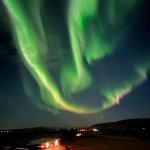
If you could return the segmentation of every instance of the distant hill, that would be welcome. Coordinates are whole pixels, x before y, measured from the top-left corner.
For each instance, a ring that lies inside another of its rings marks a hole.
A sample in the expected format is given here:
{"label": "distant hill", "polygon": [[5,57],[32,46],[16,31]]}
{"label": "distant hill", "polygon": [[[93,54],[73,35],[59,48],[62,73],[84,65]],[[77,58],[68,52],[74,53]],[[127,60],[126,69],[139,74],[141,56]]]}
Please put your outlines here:
{"label": "distant hill", "polygon": [[145,118],[147,119],[131,119],[123,120],[115,122],[104,123],[96,124],[92,125],[91,128],[100,128],[98,129],[103,128],[111,128],[115,127],[113,128],[119,127],[134,128],[150,128],[150,118]]}
{"label": "distant hill", "polygon": [[93,125],[89,128],[96,128],[100,130],[101,134],[108,135],[114,135],[127,136],[131,136],[143,138],[143,137],[146,138],[150,138],[150,118],[146,118],[148,119],[130,119],[118,121],[117,122],[103,123]]}

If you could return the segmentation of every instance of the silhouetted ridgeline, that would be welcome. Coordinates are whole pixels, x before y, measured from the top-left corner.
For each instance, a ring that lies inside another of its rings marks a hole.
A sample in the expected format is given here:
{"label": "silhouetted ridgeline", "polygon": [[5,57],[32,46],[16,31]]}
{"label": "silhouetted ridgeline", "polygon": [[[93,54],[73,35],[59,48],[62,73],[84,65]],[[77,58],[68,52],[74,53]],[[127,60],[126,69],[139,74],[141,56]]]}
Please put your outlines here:
{"label": "silhouetted ridgeline", "polygon": [[130,119],[114,122],[106,123],[96,124],[91,126],[91,128],[96,128],[100,130],[101,134],[110,135],[116,135],[127,136],[131,136],[145,138],[150,138],[150,118],[146,118],[148,119]]}

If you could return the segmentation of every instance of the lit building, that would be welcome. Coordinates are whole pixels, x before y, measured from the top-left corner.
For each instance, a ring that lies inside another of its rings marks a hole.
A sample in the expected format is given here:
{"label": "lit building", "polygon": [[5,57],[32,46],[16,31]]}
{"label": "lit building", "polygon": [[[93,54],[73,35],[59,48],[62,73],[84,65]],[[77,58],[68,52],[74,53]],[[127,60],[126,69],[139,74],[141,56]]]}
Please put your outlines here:
{"label": "lit building", "polygon": [[29,150],[31,148],[35,148],[39,149],[43,150],[41,149],[46,150],[59,150],[60,144],[60,139],[50,138],[42,138],[40,139],[34,140],[29,142],[28,144]]}

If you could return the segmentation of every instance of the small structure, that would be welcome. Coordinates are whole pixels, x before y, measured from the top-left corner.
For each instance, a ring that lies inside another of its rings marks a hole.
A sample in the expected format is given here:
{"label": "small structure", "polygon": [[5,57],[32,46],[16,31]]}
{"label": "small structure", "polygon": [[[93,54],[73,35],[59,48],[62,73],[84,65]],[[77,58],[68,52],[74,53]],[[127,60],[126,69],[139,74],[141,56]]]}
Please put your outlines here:
{"label": "small structure", "polygon": [[43,138],[35,140],[29,142],[28,145],[29,150],[30,148],[35,149],[51,150],[59,150],[60,144],[60,139],[52,138]]}

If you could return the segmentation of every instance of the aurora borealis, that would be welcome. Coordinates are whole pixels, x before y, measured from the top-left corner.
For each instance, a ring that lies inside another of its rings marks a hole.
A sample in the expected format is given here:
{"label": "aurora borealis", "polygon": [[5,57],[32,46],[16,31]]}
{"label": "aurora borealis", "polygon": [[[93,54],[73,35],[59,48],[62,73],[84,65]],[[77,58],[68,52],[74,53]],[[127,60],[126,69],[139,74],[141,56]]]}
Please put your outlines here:
{"label": "aurora borealis", "polygon": [[[13,61],[18,65],[20,79],[15,79],[22,88],[22,92],[16,91],[16,95],[25,95],[25,101],[40,112],[45,112],[53,116],[71,114],[77,116],[83,115],[88,116],[88,115],[101,116],[103,112],[108,111],[117,105],[117,108],[129,96],[137,89],[145,85],[149,80],[148,74],[150,69],[150,54],[149,50],[150,46],[148,39],[150,22],[146,20],[148,13],[144,11],[145,7],[149,4],[147,0],[143,1],[137,0],[66,0],[49,1],[45,0],[15,0],[1,0],[2,13],[7,19],[0,16],[3,24],[7,24],[5,28],[9,35],[10,40],[12,44],[8,49],[15,49],[15,56],[11,57],[2,53],[1,57]],[[148,102],[149,95],[145,101]],[[137,96],[135,99],[142,98]]]}

